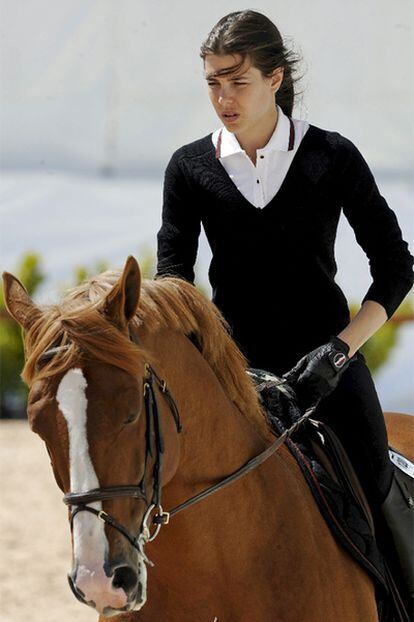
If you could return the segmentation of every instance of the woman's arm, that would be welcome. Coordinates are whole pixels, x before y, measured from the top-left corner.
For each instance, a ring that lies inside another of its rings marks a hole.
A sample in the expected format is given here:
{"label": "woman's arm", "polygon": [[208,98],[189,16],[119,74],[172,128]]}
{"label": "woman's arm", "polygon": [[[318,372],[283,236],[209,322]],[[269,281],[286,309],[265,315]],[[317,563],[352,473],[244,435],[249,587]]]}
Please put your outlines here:
{"label": "woman's arm", "polygon": [[351,358],[357,350],[388,320],[385,308],[376,301],[366,300],[362,305],[359,311],[348,325],[337,336],[348,344],[350,348],[348,355]]}
{"label": "woman's arm", "polygon": [[163,191],[162,224],[157,234],[157,269],[154,279],[166,276],[174,276],[181,277],[194,284],[194,269],[198,248],[198,241],[201,228],[201,219],[194,194],[184,174],[182,167],[185,166],[177,150],[172,156],[165,171]]}
{"label": "woman's arm", "polygon": [[[304,356],[292,369],[283,376],[295,391],[299,406],[304,409],[329,393],[335,388],[343,371],[352,363],[352,358],[358,349],[387,321],[387,313],[384,307],[376,301],[366,300],[362,305],[359,311],[349,324],[336,336],[331,336],[330,341]],[[332,362],[339,361],[338,369],[335,362],[332,366]],[[345,343],[337,343],[336,338]]]}
{"label": "woman's arm", "polygon": [[283,376],[295,390],[300,408],[305,408],[327,395],[335,388],[342,373],[352,361],[356,350],[390,318],[412,287],[414,280],[413,266],[414,258],[408,250],[408,244],[404,240],[395,214],[380,194],[372,174],[364,158],[352,142],[338,134],[340,140],[335,183],[344,213],[353,229],[358,242],[368,257],[370,270],[373,280],[362,301],[360,310],[350,323],[336,336],[332,335],[329,341],[301,358],[297,364]]}
{"label": "woman's arm", "polygon": [[357,241],[367,255],[373,281],[363,299],[361,308],[349,324],[337,336],[350,346],[350,357],[391,317],[413,285],[414,280],[413,267],[414,259],[408,249],[408,244],[404,240],[395,214],[381,195],[369,166],[356,146],[348,139],[341,137],[343,152],[339,185],[344,213],[354,231]]}
{"label": "woman's arm", "polygon": [[[396,215],[381,195],[369,166],[356,146],[348,139],[341,136],[339,167],[337,185],[344,214],[353,229],[357,241],[364,251],[369,261],[370,272],[373,280],[361,303],[361,310],[348,327],[344,330],[352,343],[363,342],[383,324],[383,309],[386,314],[385,322],[390,319],[414,284],[414,274],[413,270],[414,258],[409,250],[407,242],[403,239]],[[371,305],[364,305],[369,301]]]}

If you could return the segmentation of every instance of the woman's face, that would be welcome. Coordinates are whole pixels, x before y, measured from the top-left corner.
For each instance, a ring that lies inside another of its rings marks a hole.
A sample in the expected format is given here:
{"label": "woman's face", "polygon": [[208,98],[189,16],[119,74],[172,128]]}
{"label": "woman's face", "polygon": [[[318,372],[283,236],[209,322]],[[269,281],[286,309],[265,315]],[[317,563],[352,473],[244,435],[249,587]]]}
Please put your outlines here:
{"label": "woman's face", "polygon": [[[275,116],[275,91],[279,88],[283,78],[283,68],[276,69],[271,77],[264,78],[259,70],[251,65],[251,61],[247,55],[242,66],[236,73],[219,76],[213,76],[215,71],[232,66],[241,60],[241,55],[209,55],[205,56],[204,63],[204,73],[208,86],[209,96],[216,112],[220,119],[229,131],[236,133],[244,133],[251,128],[262,125],[270,118]],[[238,113],[239,116],[232,120],[223,116],[226,111]]]}

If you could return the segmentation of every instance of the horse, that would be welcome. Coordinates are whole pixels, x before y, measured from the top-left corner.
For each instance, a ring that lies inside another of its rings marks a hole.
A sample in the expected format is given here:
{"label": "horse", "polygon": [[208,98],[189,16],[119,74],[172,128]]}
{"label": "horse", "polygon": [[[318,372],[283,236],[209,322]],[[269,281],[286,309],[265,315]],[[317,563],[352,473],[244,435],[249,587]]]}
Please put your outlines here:
{"label": "horse", "polygon": [[[65,496],[72,539],[72,566],[67,578],[77,600],[96,609],[101,621],[117,614],[120,621],[214,622],[332,622],[378,621],[373,580],[334,538],[318,508],[294,458],[283,443],[266,460],[232,483],[186,507],[184,502],[215,486],[243,465],[264,453],[275,440],[247,369],[248,362],[232,338],[229,326],[217,307],[191,283],[175,276],[143,280],[137,260],[129,255],[122,269],[110,269],[67,291],[59,303],[38,307],[16,276],[3,272],[6,309],[23,329],[25,361],[21,376],[29,388],[27,408],[29,424],[46,445],[56,481]],[[398,428],[400,416],[393,414],[393,425]],[[181,508],[177,514],[162,509]]]}

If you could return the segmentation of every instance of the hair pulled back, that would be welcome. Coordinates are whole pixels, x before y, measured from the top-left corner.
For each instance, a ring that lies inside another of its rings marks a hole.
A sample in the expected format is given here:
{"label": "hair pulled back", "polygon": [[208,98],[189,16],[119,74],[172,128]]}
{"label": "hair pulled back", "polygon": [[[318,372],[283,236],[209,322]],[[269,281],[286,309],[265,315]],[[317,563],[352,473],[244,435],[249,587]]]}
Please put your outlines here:
{"label": "hair pulled back", "polygon": [[296,53],[286,48],[279,30],[269,18],[258,12],[249,9],[230,13],[220,19],[210,32],[200,48],[200,57],[204,60],[208,54],[221,55],[241,55],[241,60],[229,68],[218,70],[215,75],[231,74],[237,72],[243,64],[246,57],[250,59],[254,67],[261,71],[263,77],[270,77],[274,70],[279,67],[284,67],[284,77],[281,85],[275,96],[275,100],[286,115],[292,116],[295,96],[294,85],[300,78],[294,77],[296,65],[301,59]]}

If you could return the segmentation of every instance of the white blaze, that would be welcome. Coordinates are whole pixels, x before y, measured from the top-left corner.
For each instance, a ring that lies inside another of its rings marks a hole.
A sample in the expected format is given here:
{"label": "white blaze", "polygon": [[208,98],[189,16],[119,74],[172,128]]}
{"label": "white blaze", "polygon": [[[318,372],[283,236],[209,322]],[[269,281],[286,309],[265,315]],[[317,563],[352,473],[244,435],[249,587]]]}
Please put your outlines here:
{"label": "white blaze", "polygon": [[[69,441],[70,478],[71,492],[84,492],[99,487],[99,482],[90,458],[86,427],[87,419],[87,399],[85,393],[87,382],[81,369],[73,368],[68,371],[62,379],[59,385],[56,396],[57,402],[67,424]],[[89,567],[103,567],[105,555],[108,551],[108,544],[104,530],[104,523],[92,514],[86,511],[78,513],[74,520],[73,531],[74,555],[77,563]],[[87,504],[101,511],[102,507],[101,502]]]}
{"label": "white blaze", "polygon": [[[112,579],[106,576],[104,565],[109,549],[109,544],[105,534],[104,523],[93,514],[85,511],[77,513],[73,522],[73,547],[74,561],[77,568],[76,585],[83,593],[87,601],[93,601],[98,611],[102,612],[105,607],[121,608],[126,604],[127,598],[124,589],[112,587]],[[56,398],[60,410],[66,420],[69,440],[70,482],[71,492],[85,492],[100,487],[99,482],[90,457],[87,436],[87,400],[85,392],[87,382],[81,368],[72,368],[63,377],[58,387]],[[141,607],[146,599],[146,570],[144,562],[140,555],[138,568],[142,585],[143,598],[136,606]],[[98,510],[102,509],[101,501],[87,504]]]}

